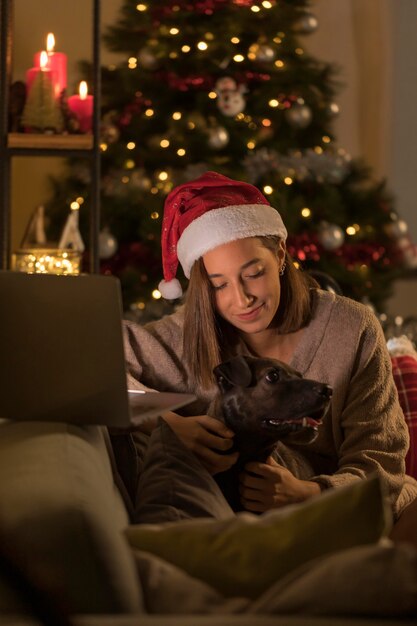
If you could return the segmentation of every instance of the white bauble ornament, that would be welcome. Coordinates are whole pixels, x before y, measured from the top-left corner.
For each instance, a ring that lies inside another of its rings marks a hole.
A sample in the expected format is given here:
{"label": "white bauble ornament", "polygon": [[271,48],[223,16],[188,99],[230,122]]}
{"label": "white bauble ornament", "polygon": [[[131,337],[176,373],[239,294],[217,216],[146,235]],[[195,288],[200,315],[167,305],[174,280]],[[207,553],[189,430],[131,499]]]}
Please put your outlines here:
{"label": "white bauble ornament", "polygon": [[343,244],[344,240],[344,231],[339,226],[335,224],[331,224],[324,221],[320,223],[318,233],[318,239],[322,245],[326,250],[334,250],[338,248]]}
{"label": "white bauble ornament", "polygon": [[305,13],[297,22],[296,28],[297,32],[305,34],[310,34],[316,31],[318,27],[318,20],[316,16],[310,13]]}
{"label": "white bauble ornament", "polygon": [[302,129],[307,127],[311,123],[312,119],[312,112],[309,106],[304,104],[296,103],[284,112],[288,123],[293,127]]}
{"label": "white bauble ornament", "polygon": [[229,133],[224,127],[218,126],[217,127],[208,129],[208,145],[212,148],[218,150],[224,148],[228,144],[229,140]]}
{"label": "white bauble ornament", "polygon": [[117,250],[118,243],[116,239],[106,226],[99,234],[99,239],[98,243],[99,249],[99,255],[100,259],[107,259],[113,256]]}

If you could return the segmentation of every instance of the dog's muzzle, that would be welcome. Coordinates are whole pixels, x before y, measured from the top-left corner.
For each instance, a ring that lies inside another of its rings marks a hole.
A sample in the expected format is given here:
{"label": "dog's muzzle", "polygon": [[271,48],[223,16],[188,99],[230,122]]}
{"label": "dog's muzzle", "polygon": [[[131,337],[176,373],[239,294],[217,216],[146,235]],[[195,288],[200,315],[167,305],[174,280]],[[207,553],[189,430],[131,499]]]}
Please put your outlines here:
{"label": "dog's muzzle", "polygon": [[312,435],[317,432],[322,420],[327,412],[330,404],[330,400],[332,396],[332,388],[327,385],[322,384],[318,396],[318,401],[321,405],[316,411],[310,411],[308,415],[283,420],[272,416],[265,416],[261,421],[261,428],[273,432],[279,437],[284,437],[289,434],[295,433],[306,430],[310,430]]}

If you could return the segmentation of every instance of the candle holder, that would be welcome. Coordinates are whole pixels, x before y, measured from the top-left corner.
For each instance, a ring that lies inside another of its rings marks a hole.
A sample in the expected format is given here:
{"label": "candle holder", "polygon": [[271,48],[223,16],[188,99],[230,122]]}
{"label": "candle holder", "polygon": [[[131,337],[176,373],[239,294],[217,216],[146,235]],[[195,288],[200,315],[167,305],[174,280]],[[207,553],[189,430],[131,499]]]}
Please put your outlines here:
{"label": "candle holder", "polygon": [[17,250],[12,256],[12,270],[29,273],[43,273],[67,275],[68,274],[77,275],[81,272],[82,252],[70,249],[50,248],[29,248]]}

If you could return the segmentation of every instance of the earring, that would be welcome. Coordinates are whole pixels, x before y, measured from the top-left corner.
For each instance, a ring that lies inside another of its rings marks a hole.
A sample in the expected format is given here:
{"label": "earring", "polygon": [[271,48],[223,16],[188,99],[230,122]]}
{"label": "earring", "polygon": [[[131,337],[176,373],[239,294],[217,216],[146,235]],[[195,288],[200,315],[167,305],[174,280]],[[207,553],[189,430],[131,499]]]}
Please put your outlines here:
{"label": "earring", "polygon": [[286,262],[284,259],[284,261],[279,272],[279,275],[282,276],[283,276],[286,268]]}

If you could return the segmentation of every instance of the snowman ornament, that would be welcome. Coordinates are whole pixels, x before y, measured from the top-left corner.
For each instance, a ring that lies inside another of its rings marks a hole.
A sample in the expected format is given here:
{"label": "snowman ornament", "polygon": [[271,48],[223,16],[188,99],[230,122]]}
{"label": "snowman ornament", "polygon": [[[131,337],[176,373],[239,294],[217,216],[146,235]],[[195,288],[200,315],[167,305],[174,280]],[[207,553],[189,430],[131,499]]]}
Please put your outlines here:
{"label": "snowman ornament", "polygon": [[247,91],[246,86],[242,84],[238,85],[234,79],[230,77],[222,77],[216,82],[215,91],[218,97],[217,100],[217,105],[219,109],[224,115],[232,117],[240,113],[245,109],[246,101],[244,95]]}

